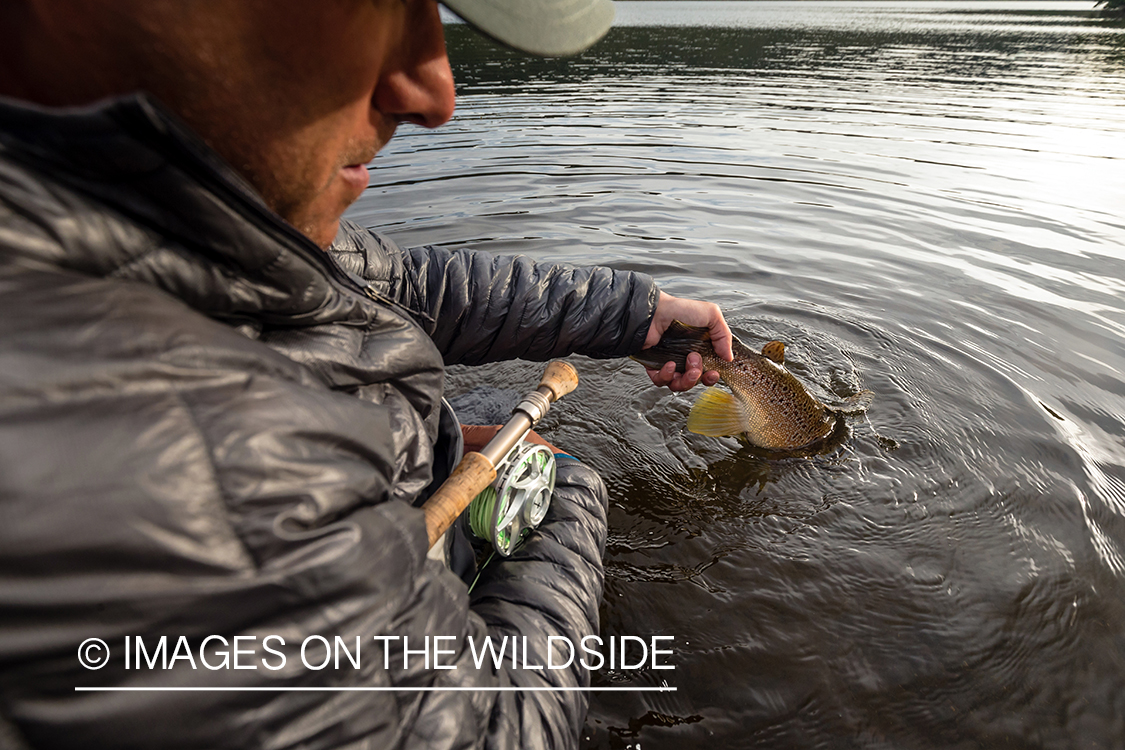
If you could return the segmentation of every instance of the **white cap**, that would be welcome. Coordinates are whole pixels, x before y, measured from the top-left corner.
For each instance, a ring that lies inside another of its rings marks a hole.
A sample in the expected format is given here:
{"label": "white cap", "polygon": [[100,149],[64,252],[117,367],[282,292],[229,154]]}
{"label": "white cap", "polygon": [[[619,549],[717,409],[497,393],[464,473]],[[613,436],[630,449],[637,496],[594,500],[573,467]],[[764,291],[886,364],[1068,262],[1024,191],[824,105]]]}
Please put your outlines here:
{"label": "white cap", "polygon": [[604,36],[612,24],[615,13],[612,0],[441,0],[443,4],[477,30],[505,45],[524,52],[542,56],[565,56],[581,52]]}

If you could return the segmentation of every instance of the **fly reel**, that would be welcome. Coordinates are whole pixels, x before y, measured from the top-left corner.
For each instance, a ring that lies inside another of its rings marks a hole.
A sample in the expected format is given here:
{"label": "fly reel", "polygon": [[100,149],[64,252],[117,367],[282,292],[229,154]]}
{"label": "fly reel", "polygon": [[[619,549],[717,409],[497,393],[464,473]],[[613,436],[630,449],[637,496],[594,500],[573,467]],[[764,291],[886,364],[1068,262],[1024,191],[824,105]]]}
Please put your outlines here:
{"label": "fly reel", "polygon": [[546,515],[555,485],[557,463],[551,450],[542,445],[523,442],[514,449],[498,471],[496,480],[475,497],[469,507],[469,523],[474,535],[490,542],[495,550],[504,557],[509,556],[528,532],[538,526]]}

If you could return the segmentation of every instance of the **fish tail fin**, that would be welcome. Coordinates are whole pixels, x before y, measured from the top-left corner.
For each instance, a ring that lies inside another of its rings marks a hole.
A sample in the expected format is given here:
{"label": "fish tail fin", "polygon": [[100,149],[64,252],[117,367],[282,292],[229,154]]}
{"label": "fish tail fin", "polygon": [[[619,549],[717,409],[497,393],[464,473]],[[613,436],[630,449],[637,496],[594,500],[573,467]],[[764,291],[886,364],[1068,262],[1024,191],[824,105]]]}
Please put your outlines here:
{"label": "fish tail fin", "polygon": [[718,388],[709,388],[703,392],[692,406],[687,421],[687,429],[694,433],[709,436],[726,436],[740,434],[747,430],[742,409],[735,395]]}
{"label": "fish tail fin", "polygon": [[714,351],[710,341],[710,333],[707,327],[690,326],[674,319],[658,343],[630,357],[649,369],[660,369],[666,362],[675,361],[678,373],[686,370],[686,358],[689,353],[694,352],[704,354]]}

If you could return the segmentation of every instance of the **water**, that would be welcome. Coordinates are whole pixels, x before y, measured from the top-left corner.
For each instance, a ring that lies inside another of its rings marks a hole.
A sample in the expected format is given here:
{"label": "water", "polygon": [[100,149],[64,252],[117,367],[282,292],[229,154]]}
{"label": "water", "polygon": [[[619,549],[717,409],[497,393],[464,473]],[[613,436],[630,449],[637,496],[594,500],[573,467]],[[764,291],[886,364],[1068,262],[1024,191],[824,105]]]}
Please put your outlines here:
{"label": "water", "polygon": [[[575,359],[584,384],[548,418],[545,434],[603,472],[612,494],[602,626],[607,635],[673,635],[675,671],[597,673],[596,685],[675,685],[676,693],[595,693],[583,737],[588,748],[1125,748],[1125,236],[1125,26],[1099,19],[1086,2],[808,2],[619,3],[619,23],[600,46],[571,61],[535,61],[495,50],[460,25],[447,27],[460,97],[456,119],[440,131],[404,130],[372,166],[372,186],[349,215],[408,244],[464,246],[650,272],[669,292],[716,301],[747,345],[783,339],[793,371],[824,399],[871,388],[877,396],[839,451],[812,459],[763,462],[735,439],[701,438],[682,429],[693,396],[653,389],[636,363]],[[453,371],[451,393],[485,382],[522,390],[537,378],[539,367],[519,362]]]}

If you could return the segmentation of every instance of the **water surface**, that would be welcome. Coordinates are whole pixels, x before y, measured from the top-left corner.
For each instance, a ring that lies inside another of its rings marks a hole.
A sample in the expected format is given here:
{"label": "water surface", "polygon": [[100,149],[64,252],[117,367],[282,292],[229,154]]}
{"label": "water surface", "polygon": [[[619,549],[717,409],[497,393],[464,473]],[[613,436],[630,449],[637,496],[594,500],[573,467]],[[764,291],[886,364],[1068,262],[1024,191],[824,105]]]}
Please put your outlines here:
{"label": "water surface", "polygon": [[[1125,26],[1099,19],[1087,2],[808,2],[619,2],[618,25],[594,50],[569,61],[534,61],[494,49],[460,25],[446,27],[461,98],[454,121],[439,131],[404,130],[372,165],[372,185],[349,216],[408,245],[463,246],[647,271],[672,293],[716,301],[748,346],[782,338],[793,371],[825,400],[871,388],[876,400],[837,452],[811,459],[764,462],[735,439],[693,436],[682,427],[693,396],[654,389],[634,362],[576,359],[583,385],[548,417],[547,435],[603,472],[612,496],[602,628],[608,635],[673,635],[676,671],[598,674],[599,685],[675,685],[676,693],[594,693],[585,733],[586,747],[1125,748],[1125,260]],[[451,394],[486,383],[523,390],[538,377],[538,366],[520,362],[453,371]]]}

